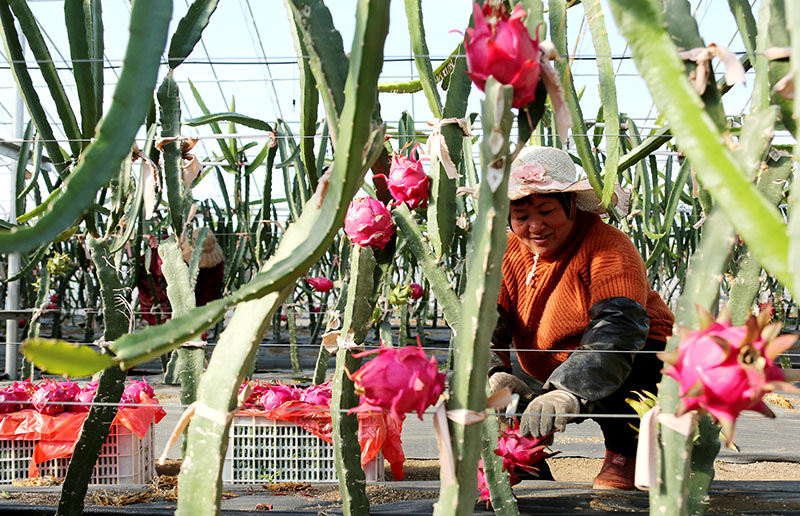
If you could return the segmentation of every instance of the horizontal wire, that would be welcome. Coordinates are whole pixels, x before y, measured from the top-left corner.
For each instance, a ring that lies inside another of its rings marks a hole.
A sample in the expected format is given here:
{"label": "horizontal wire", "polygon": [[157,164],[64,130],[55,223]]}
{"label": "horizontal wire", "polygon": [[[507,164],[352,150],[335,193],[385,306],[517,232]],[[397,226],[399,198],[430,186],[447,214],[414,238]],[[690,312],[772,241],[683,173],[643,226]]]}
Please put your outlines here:
{"label": "horizontal wire", "polygon": [[[624,354],[657,354],[662,352],[655,350],[640,350],[636,351],[624,350],[604,350],[582,349],[530,349],[508,348],[492,348],[491,351],[496,352],[516,352],[517,354],[532,353],[591,353]],[[323,345],[319,344],[311,344],[299,343],[295,344],[287,343],[273,343],[263,342],[257,346],[260,348],[289,348],[293,347],[302,348],[311,348],[318,349]],[[424,346],[408,345],[430,352],[440,353],[454,351],[455,348],[448,346],[437,347],[435,346]],[[366,350],[375,350],[382,349],[382,345],[369,343],[362,346]],[[69,344],[81,345],[99,347],[93,342],[80,342],[68,341]],[[784,353],[780,356],[793,357],[800,357],[800,353]],[[220,341],[215,342],[207,342],[207,347],[216,347]],[[25,343],[24,342],[7,342],[5,344],[19,346]]]}
{"label": "horizontal wire", "polygon": [[[125,403],[96,402],[64,401],[45,401],[37,404],[41,406],[87,406],[133,408],[176,408],[187,409],[190,405],[178,404],[170,404]],[[310,407],[285,407],[280,410],[287,412],[304,412],[329,413],[333,412],[346,414],[350,414],[350,409],[329,409]],[[590,414],[578,414],[579,417],[626,418],[640,419],[637,414],[592,413]],[[22,401],[0,400],[0,404],[23,405],[33,405],[34,401]],[[573,413],[542,413],[541,415],[550,416],[566,415],[577,416]],[[510,416],[519,417],[525,415],[522,413],[509,414],[502,412],[498,412],[497,416]],[[377,414],[390,414],[390,411],[376,409],[370,412]],[[422,414],[435,415],[435,409],[427,409]],[[256,407],[251,407],[258,410],[269,410]],[[245,411],[250,407],[243,407]],[[1,421],[4,414],[0,414]]]}
{"label": "horizontal wire", "polygon": [[[257,57],[218,57],[205,59],[194,57],[182,61],[182,65],[233,65],[237,66],[274,65],[297,65],[300,60],[311,60],[312,56],[308,55],[301,56],[277,56],[269,58]],[[71,63],[96,63],[101,62],[105,64],[104,69],[114,69],[122,67],[124,59],[85,58],[81,59],[52,59],[48,60],[28,59],[5,59],[9,64],[20,64],[33,65],[41,63],[67,65]],[[383,63],[404,62],[411,62],[418,58],[427,58],[433,61],[445,61],[451,58],[466,58],[468,54],[423,54],[407,55],[384,56]],[[571,61],[594,61],[598,58],[609,58],[613,60],[633,60],[632,56],[625,54],[601,54],[577,54],[566,57]],[[735,55],[742,57],[749,53],[743,51],[735,51]],[[160,65],[169,67],[169,59],[162,59]],[[72,70],[70,66],[56,67],[57,70]],[[753,52],[754,56],[767,56],[765,52]],[[29,65],[30,69],[38,69]]]}

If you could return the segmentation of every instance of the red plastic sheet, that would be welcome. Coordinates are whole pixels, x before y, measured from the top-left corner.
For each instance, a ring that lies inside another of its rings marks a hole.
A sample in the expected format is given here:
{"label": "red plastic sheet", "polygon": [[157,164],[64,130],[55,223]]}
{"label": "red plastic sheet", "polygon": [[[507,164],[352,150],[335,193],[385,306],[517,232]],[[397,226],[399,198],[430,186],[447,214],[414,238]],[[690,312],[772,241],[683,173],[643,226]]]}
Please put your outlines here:
{"label": "red plastic sheet", "polygon": [[[63,412],[53,416],[40,413],[32,409],[27,409],[0,415],[0,439],[9,440],[37,440],[29,468],[29,477],[34,478],[39,476],[38,464],[53,459],[71,456],[88,412]],[[157,401],[143,396],[142,404],[150,406],[122,407],[118,410],[112,425],[121,425],[143,439],[148,429],[153,422],[157,423],[167,414]]]}
{"label": "red plastic sheet", "polygon": [[[404,475],[403,464],[405,459],[401,439],[404,417],[398,418],[386,413],[376,412],[372,413],[359,413],[359,442],[361,446],[361,463],[364,465],[376,458],[379,452],[383,451],[383,456],[390,463],[394,479],[401,480]],[[249,416],[259,416],[294,423],[327,442],[332,444],[332,428],[329,407],[321,405],[314,405],[302,401],[292,400],[272,409],[248,408],[238,411],[236,415]]]}

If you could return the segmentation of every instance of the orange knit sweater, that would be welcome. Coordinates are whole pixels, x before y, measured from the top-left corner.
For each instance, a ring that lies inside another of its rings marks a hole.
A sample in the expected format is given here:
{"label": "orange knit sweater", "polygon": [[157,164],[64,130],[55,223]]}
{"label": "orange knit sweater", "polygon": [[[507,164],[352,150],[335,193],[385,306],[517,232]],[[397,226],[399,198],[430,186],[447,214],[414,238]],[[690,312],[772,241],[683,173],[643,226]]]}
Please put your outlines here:
{"label": "orange knit sweater", "polygon": [[[597,215],[578,211],[574,225],[563,249],[555,256],[539,258],[532,281],[526,286],[526,279],[534,264],[534,254],[512,233],[508,233],[508,243],[502,266],[503,278],[498,303],[509,315],[510,330],[522,369],[534,377],[544,382],[556,367],[566,360],[570,352],[525,352],[525,350],[571,350],[579,346],[582,335],[590,321],[589,311],[593,304],[606,298],[623,296],[632,299],[644,307],[650,318],[650,330],[648,338],[664,341],[671,335],[674,316],[656,292],[650,287],[643,261],[628,236],[616,228],[603,222]],[[503,361],[510,365],[509,352],[498,352]]]}

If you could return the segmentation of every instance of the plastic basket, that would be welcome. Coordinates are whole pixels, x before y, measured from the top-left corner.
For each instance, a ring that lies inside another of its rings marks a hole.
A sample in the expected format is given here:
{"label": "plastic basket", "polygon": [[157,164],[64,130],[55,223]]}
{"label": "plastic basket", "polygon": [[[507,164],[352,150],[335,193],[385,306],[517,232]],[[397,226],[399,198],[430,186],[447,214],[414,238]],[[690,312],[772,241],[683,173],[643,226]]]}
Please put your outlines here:
{"label": "plastic basket", "polygon": [[[115,484],[140,484],[150,482],[154,474],[153,452],[154,448],[153,424],[141,441],[138,436],[122,425],[113,425],[102,448],[90,479],[90,484],[104,485]],[[36,441],[30,440],[0,440],[0,484],[11,484],[14,480],[28,479],[28,470]],[[52,476],[62,478],[66,476],[69,460],[65,457],[43,462],[38,465],[41,476]]]}
{"label": "plastic basket", "polygon": [[[230,431],[230,436],[223,468],[223,483],[246,484],[280,482],[337,482],[333,445],[326,442],[291,422],[279,421],[257,416],[235,416]],[[363,467],[367,481],[383,480],[384,472],[384,461],[381,454]]]}

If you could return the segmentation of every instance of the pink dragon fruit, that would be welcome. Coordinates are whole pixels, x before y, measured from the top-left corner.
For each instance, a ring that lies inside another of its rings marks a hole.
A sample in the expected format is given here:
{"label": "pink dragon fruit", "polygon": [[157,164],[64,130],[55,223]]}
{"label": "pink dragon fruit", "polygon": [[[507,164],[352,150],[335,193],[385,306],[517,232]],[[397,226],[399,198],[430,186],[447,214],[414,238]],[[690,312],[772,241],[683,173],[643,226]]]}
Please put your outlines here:
{"label": "pink dragon fruit", "polygon": [[85,412],[90,410],[92,401],[96,393],[98,385],[98,381],[93,381],[82,388],[74,397],[74,402],[86,403],[82,405],[73,405],[69,406],[69,411],[80,412]]}
{"label": "pink dragon fruit", "polygon": [[370,197],[362,197],[352,201],[349,207],[345,218],[344,229],[348,237],[353,243],[363,246],[372,246],[373,248],[384,249],[386,245],[391,239],[395,231],[389,210],[379,201]]}
{"label": "pink dragon fruit", "polygon": [[791,335],[777,336],[781,328],[781,323],[767,325],[771,310],[763,309],[758,317],[752,316],[748,319],[745,326],[733,326],[730,321],[730,313],[725,308],[715,322],[712,316],[698,307],[703,324],[701,330],[692,332],[682,329],[681,341],[676,351],[660,353],[660,357],[666,364],[664,372],[679,382],[681,401],[677,411],[678,415],[694,410],[707,412],[722,425],[722,432],[728,444],[732,443],[735,435],[735,420],[743,410],[757,411],[769,417],[775,417],[773,413],[762,400],[764,393],[777,389],[797,392],[796,388],[785,381],[790,373],[774,364],[774,360],[794,343],[798,337]]}
{"label": "pink dragon fruit", "polygon": [[[538,468],[534,466],[545,459],[553,456],[557,453],[546,453],[546,446],[542,444],[550,437],[548,436],[536,438],[521,437],[519,433],[519,423],[501,434],[498,439],[498,448],[493,452],[503,458],[503,470],[509,471],[509,479],[512,486],[518,484],[521,480],[515,473],[518,468],[533,475],[538,475]],[[479,501],[488,501],[490,497],[489,488],[486,480],[483,462],[480,458],[478,469],[478,485],[480,493]]]}
{"label": "pink dragon fruit", "polygon": [[288,401],[298,399],[298,395],[295,388],[278,382],[274,385],[268,385],[268,390],[263,395],[260,400],[260,405],[265,409],[270,410],[279,406]]}
{"label": "pink dragon fruit", "polygon": [[405,202],[411,211],[418,207],[425,208],[428,203],[430,179],[426,174],[420,161],[412,157],[407,157],[398,153],[393,156],[388,178],[384,176],[391,194],[396,201],[395,206]]}
{"label": "pink dragon fruit", "polygon": [[250,395],[243,405],[246,407],[254,407],[258,405],[261,399],[269,390],[269,384],[258,381],[245,381],[240,385],[239,392],[240,394],[249,383],[252,389]]}
{"label": "pink dragon fruit", "polygon": [[145,380],[134,380],[126,386],[122,394],[121,403],[128,404],[132,403],[137,404],[142,402],[141,395],[144,394],[149,398],[154,398],[155,394],[153,389]]}
{"label": "pink dragon fruit", "polygon": [[521,469],[536,476],[538,470],[534,465],[553,455],[546,452],[546,447],[543,443],[551,436],[543,436],[538,438],[522,437],[519,432],[519,425],[517,424],[499,436],[497,448],[494,452],[503,458],[503,469],[509,472],[512,486],[520,481],[515,474],[516,469]]}
{"label": "pink dragon fruit", "polygon": [[9,413],[18,411],[23,409],[32,408],[29,403],[31,394],[31,390],[26,383],[22,383],[14,382],[14,384],[0,389],[0,413]]}
{"label": "pink dragon fruit", "polygon": [[480,502],[487,501],[487,509],[490,498],[490,493],[488,484],[486,479],[483,461],[481,457],[479,459],[477,476],[478,480],[478,487],[480,495],[479,500]]}
{"label": "pink dragon fruit", "polygon": [[32,404],[34,409],[43,414],[54,415],[64,411],[66,407],[62,402],[72,401],[62,387],[54,381],[48,380],[37,385],[31,397]]}
{"label": "pink dragon fruit", "polygon": [[378,350],[364,352],[353,356],[361,357],[376,353],[379,355],[365,364],[352,375],[356,392],[362,396],[361,405],[352,411],[362,412],[376,406],[389,411],[397,418],[408,412],[416,411],[420,420],[425,409],[435,403],[444,389],[445,373],[439,373],[435,356],[428,359],[421,347],[408,346],[401,348],[382,347]]}
{"label": "pink dragon fruit", "polygon": [[330,291],[334,285],[332,281],[327,278],[323,277],[314,277],[312,278],[305,278],[305,282],[309,284],[315,291],[324,293]]}
{"label": "pink dragon fruit", "polygon": [[301,400],[310,404],[317,405],[329,406],[332,397],[331,386],[331,382],[329,381],[319,385],[312,385],[300,392],[300,398]]}
{"label": "pink dragon fruit", "polygon": [[410,291],[409,298],[412,300],[417,300],[423,296],[423,287],[417,283],[411,283],[409,287],[410,287]]}
{"label": "pink dragon fruit", "polygon": [[522,20],[526,15],[520,4],[516,5],[510,17],[501,2],[486,2],[482,7],[476,2],[473,7],[474,28],[466,29],[465,48],[470,78],[482,92],[488,77],[492,76],[502,84],[514,86],[512,107],[523,108],[534,100],[540,73],[538,40],[532,39]]}

